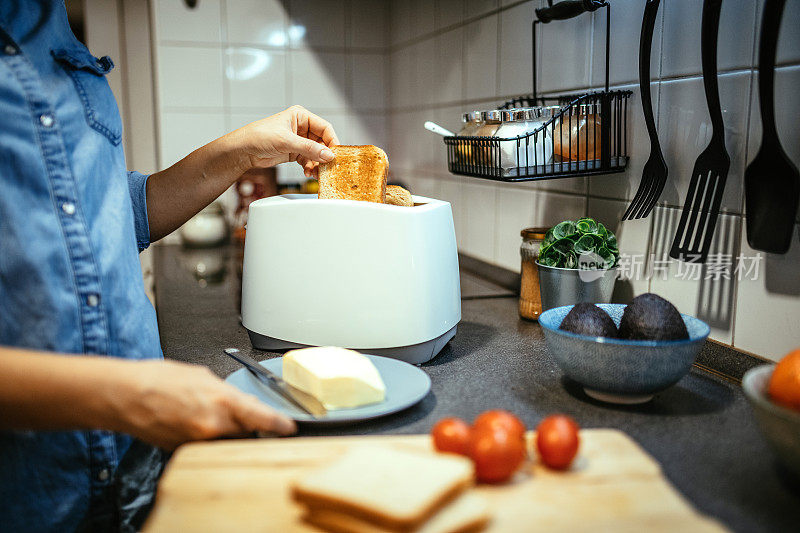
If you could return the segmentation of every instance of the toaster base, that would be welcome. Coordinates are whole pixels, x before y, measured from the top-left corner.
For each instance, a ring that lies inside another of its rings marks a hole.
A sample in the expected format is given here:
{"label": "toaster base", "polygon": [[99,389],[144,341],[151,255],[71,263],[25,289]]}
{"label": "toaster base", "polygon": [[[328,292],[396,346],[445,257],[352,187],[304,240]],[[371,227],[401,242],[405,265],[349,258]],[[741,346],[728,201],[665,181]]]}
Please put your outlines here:
{"label": "toaster base", "polygon": [[[401,360],[416,365],[427,362],[434,358],[456,333],[457,325],[444,333],[431,340],[416,344],[390,348],[369,348],[365,349],[353,348],[357,351]],[[270,351],[278,351],[309,347],[308,345],[291,342],[260,334],[246,328],[252,344],[255,349]]]}

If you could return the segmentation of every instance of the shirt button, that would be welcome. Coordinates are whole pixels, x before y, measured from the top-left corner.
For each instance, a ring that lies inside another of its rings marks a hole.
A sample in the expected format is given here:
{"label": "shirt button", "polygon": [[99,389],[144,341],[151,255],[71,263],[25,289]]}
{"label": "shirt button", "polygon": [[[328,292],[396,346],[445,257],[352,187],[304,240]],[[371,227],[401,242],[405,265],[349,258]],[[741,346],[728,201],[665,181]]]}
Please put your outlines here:
{"label": "shirt button", "polygon": [[18,51],[17,50],[13,45],[9,44],[7,44],[4,48],[4,50],[5,54],[10,55],[16,55]]}
{"label": "shirt button", "polygon": [[102,469],[102,470],[98,472],[97,479],[102,482],[106,481],[109,478],[110,474],[108,469]]}
{"label": "shirt button", "polygon": [[40,116],[40,122],[44,127],[48,128],[52,126],[54,122],[54,119],[52,115],[48,114],[44,114]]}
{"label": "shirt button", "polygon": [[87,303],[90,307],[94,307],[98,306],[100,300],[98,295],[94,294],[91,294],[87,296]]}
{"label": "shirt button", "polygon": [[64,213],[68,215],[72,215],[75,213],[76,209],[75,204],[74,204],[70,202],[64,202],[61,207]]}

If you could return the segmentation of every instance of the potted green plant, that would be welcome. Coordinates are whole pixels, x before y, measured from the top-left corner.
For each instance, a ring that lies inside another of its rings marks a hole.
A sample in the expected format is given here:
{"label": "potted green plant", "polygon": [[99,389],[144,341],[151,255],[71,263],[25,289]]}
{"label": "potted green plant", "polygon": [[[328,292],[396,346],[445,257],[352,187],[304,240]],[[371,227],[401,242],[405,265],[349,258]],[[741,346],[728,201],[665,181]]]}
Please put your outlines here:
{"label": "potted green plant", "polygon": [[617,276],[617,267],[619,252],[616,236],[601,223],[591,218],[581,218],[576,221],[566,220],[552,227],[547,233],[539,251],[537,264],[539,275],[540,290],[543,310],[555,307],[583,302],[604,303],[610,302]]}

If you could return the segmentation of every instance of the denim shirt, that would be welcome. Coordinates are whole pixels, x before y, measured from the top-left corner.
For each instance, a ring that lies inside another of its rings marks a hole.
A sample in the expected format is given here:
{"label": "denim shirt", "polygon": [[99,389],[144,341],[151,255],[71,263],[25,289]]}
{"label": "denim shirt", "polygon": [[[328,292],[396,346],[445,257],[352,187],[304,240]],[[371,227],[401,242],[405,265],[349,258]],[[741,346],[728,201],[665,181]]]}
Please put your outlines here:
{"label": "denim shirt", "polygon": [[[71,34],[63,3],[45,0],[5,1],[0,2],[0,345],[75,354],[98,354],[131,359],[162,358],[154,309],[145,295],[138,252],[150,245],[145,199],[146,175],[127,171],[121,142],[122,126],[116,103],[105,76],[114,66],[109,57],[96,58]],[[156,482],[158,471],[139,468],[144,459],[158,460],[159,452],[125,435],[89,430],[62,432],[0,431],[0,529],[15,531],[55,531],[124,529],[125,513],[134,514],[146,504],[148,487]],[[121,465],[132,465],[128,472]]]}

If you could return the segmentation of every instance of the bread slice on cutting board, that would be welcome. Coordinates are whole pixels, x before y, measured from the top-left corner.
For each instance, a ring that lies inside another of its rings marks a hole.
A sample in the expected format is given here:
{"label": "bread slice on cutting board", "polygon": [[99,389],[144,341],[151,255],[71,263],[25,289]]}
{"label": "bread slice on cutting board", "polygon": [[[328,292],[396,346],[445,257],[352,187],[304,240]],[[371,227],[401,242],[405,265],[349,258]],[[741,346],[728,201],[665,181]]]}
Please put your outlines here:
{"label": "bread slice on cutting board", "polygon": [[[470,533],[482,530],[488,523],[490,516],[487,503],[483,498],[470,492],[465,492],[446,505],[418,528],[414,529],[412,533]],[[395,530],[387,529],[344,513],[320,509],[313,509],[304,517],[305,521],[324,530],[339,533],[390,533]]]}
{"label": "bread slice on cutting board", "polygon": [[332,464],[314,472],[295,482],[292,488],[293,498],[316,512],[329,511],[344,514],[389,530],[408,531],[419,527],[444,505],[474,483],[474,467],[469,459],[451,454],[434,454],[409,451],[376,445],[356,447]]}
{"label": "bread slice on cutting board", "polygon": [[356,146],[341,145],[331,147],[336,159],[328,163],[321,163],[319,167],[319,189],[318,198],[323,199],[342,199],[385,203],[386,197],[386,181],[388,169],[388,159],[384,151],[378,147],[371,145]]}
{"label": "bread slice on cutting board", "polygon": [[402,187],[395,185],[388,185],[386,191],[386,199],[385,203],[387,204],[410,207],[414,205],[411,193]]}

